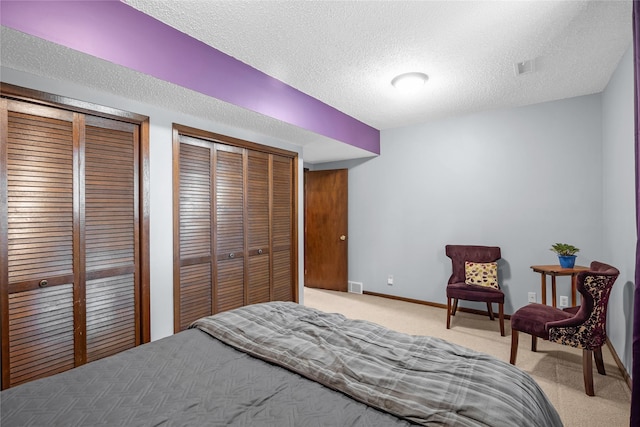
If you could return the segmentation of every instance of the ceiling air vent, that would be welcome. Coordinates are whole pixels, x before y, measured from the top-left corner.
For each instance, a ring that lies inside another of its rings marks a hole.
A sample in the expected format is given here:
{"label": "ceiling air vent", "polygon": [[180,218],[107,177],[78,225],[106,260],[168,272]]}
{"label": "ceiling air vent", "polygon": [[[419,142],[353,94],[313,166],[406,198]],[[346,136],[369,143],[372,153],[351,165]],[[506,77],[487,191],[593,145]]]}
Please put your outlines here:
{"label": "ceiling air vent", "polygon": [[527,61],[519,62],[515,63],[515,71],[517,76],[519,76],[525,74],[529,74],[533,72],[534,70],[534,61],[532,60],[525,60]]}

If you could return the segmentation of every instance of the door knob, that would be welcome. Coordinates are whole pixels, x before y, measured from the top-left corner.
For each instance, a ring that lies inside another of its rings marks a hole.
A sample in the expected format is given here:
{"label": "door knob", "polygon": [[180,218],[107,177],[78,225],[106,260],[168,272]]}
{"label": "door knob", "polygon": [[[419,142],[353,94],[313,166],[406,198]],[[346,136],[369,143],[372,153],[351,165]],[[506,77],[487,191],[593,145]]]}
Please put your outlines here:
{"label": "door knob", "polygon": [[340,238],[341,242],[342,241],[346,240],[346,236],[345,235],[341,235]]}

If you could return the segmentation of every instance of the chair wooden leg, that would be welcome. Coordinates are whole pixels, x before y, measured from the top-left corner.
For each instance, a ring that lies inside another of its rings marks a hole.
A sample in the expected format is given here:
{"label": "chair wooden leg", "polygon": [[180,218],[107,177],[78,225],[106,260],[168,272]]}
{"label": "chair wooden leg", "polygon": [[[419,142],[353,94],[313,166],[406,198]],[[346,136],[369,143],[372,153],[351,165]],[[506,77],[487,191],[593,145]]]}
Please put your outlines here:
{"label": "chair wooden leg", "polygon": [[512,329],[511,340],[511,346],[510,363],[515,366],[517,356],[519,333],[516,329]]}
{"label": "chair wooden leg", "polygon": [[487,303],[487,310],[489,314],[490,320],[494,321],[494,316],[492,308],[492,304],[488,302]]}
{"label": "chair wooden leg", "polygon": [[592,351],[590,350],[583,349],[583,372],[585,391],[587,395],[591,396],[595,396],[594,389],[593,381],[592,362]]}
{"label": "chair wooden leg", "polygon": [[454,302],[453,306],[452,315],[455,316],[457,310],[458,304],[458,299],[456,298],[454,298]]}
{"label": "chair wooden leg", "polygon": [[598,348],[593,350],[594,357],[598,373],[602,375],[606,375],[606,373],[603,360],[601,347]]}
{"label": "chair wooden leg", "polygon": [[449,329],[450,329],[451,312],[452,306],[451,302],[451,298],[447,297],[447,315],[446,328]]}
{"label": "chair wooden leg", "polygon": [[531,350],[534,352],[538,351],[537,350],[537,337],[534,335],[532,335],[531,346]]}
{"label": "chair wooden leg", "polygon": [[501,336],[505,336],[504,319],[504,307],[502,303],[499,303],[499,319]]}

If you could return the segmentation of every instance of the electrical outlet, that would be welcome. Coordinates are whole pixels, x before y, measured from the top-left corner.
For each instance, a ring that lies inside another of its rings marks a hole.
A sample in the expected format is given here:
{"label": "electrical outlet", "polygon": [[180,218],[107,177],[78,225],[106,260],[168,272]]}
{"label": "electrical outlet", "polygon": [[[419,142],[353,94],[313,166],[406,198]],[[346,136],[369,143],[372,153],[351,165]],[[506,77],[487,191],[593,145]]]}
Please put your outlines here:
{"label": "electrical outlet", "polygon": [[394,279],[393,275],[388,275],[387,285],[392,286],[394,283]]}
{"label": "electrical outlet", "polygon": [[536,293],[534,292],[529,292],[528,295],[528,302],[531,303],[535,303],[536,301]]}
{"label": "electrical outlet", "polygon": [[568,296],[560,296],[559,302],[559,306],[562,307],[568,307]]}

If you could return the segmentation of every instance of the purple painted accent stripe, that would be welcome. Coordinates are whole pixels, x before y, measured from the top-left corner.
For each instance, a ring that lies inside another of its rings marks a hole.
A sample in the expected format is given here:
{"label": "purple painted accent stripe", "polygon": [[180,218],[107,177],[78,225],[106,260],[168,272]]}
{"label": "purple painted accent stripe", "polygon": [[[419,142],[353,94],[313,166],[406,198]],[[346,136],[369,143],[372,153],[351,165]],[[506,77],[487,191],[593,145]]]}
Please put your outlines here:
{"label": "purple painted accent stripe", "polygon": [[1,0],[0,5],[0,23],[5,26],[138,71],[201,93],[363,149],[376,154],[380,154],[380,132],[324,103],[289,86],[117,0],[97,1],[11,1]]}

